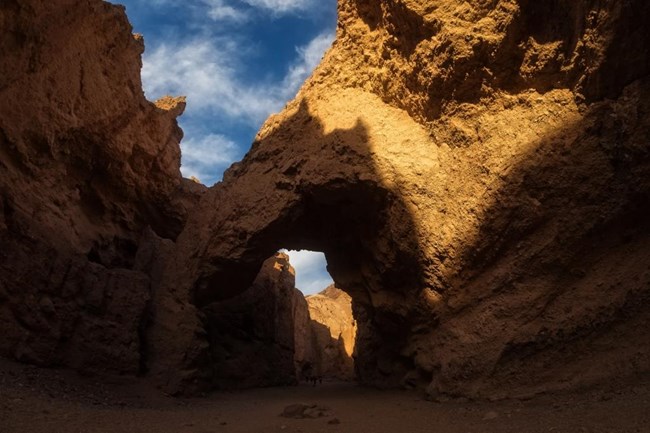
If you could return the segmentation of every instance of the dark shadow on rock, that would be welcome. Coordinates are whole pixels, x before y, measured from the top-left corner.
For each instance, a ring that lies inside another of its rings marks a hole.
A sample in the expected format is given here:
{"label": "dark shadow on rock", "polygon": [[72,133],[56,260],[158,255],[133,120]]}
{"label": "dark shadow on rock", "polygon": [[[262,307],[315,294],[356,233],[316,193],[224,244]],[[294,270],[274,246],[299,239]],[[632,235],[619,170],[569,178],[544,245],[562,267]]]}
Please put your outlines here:
{"label": "dark shadow on rock", "polygon": [[240,294],[224,301],[211,303],[201,310],[203,314],[210,345],[210,366],[212,370],[212,384],[214,388],[231,389],[295,384],[294,347],[295,328],[292,297],[295,296],[293,275],[289,272],[287,260],[276,256],[265,261],[262,269],[251,286]]}
{"label": "dark shadow on rock", "polygon": [[[460,269],[452,280],[455,291],[448,301],[451,308],[445,330],[434,331],[432,342],[453,348],[456,353],[434,372],[435,390],[454,394],[523,395],[591,384],[632,375],[650,368],[649,342],[644,331],[650,324],[647,303],[650,298],[650,275],[648,271],[650,192],[650,103],[650,82],[647,78],[628,87],[618,100],[593,104],[587,107],[580,121],[563,125],[529,146],[529,150],[504,180],[504,184],[483,212],[485,216],[476,239],[463,250]],[[447,333],[454,329],[477,333],[478,343],[464,343]],[[481,321],[480,329],[472,321]]]}
{"label": "dark shadow on rock", "polygon": [[[407,333],[411,316],[407,306],[417,304],[413,301],[422,286],[421,258],[414,222],[399,193],[384,184],[384,179],[376,170],[365,126],[360,122],[348,130],[337,129],[325,135],[320,121],[311,114],[307,103],[303,101],[293,115],[274,127],[272,132],[263,138],[263,145],[256,143],[242,162],[234,165],[224,176],[224,182],[214,187],[205,203],[219,203],[218,209],[198,211],[215,215],[208,225],[213,228],[205,244],[196,245],[196,250],[205,252],[193,280],[193,300],[199,308],[237,296],[250,286],[264,260],[280,248],[317,250],[325,252],[329,272],[339,287],[352,295],[355,312],[363,310],[363,323],[359,323],[356,363],[360,378],[366,382],[386,382],[385,376],[395,376],[397,382],[404,373],[400,352],[405,340],[393,337]],[[288,142],[284,125],[302,125],[298,141]],[[385,358],[382,377],[375,377],[377,357]],[[391,315],[390,326],[378,325],[377,320]],[[209,319],[205,329],[210,329]]]}
{"label": "dark shadow on rock", "polygon": [[[336,156],[326,172],[309,165],[312,155],[283,157],[286,148],[283,126],[278,126],[279,136],[264,137],[264,149],[253,149],[246,162],[229,173],[235,186],[225,184],[221,188],[236,188],[237,182],[260,181],[273,185],[283,206],[257,232],[240,231],[237,237],[244,252],[237,260],[256,270],[256,261],[280,245],[293,249],[305,248],[324,251],[333,280],[353,297],[355,317],[359,324],[355,362],[360,381],[386,386],[426,382],[433,376],[433,390],[466,395],[516,395],[596,382],[604,378],[629,375],[650,365],[639,333],[650,321],[647,311],[640,307],[647,301],[650,276],[646,271],[649,221],[643,217],[650,209],[650,175],[648,82],[638,82],[629,87],[620,100],[586,105],[580,121],[564,123],[535,142],[524,144],[530,151],[519,157],[484,210],[478,237],[464,247],[446,301],[449,306],[441,323],[431,312],[418,311],[418,294],[428,284],[414,224],[418,217],[407,209],[399,192],[386,187],[374,169],[372,155],[362,147],[370,139],[362,123],[349,130],[323,134],[304,103],[287,124],[314,124],[304,132],[307,143],[320,143],[317,156],[326,160],[328,150]],[[418,365],[417,350],[406,356],[404,349],[412,343],[418,325],[424,324],[437,351],[432,352],[434,367]],[[270,158],[287,166],[263,169],[265,176],[257,177],[255,162],[262,164]],[[217,273],[209,274],[210,290],[230,283]],[[634,360],[624,367],[612,359],[616,350]],[[475,331],[479,342],[457,338]]]}
{"label": "dark shadow on rock", "polygon": [[1,1],[0,66],[0,330],[0,355],[44,366],[62,366],[103,375],[135,375],[146,364],[142,329],[152,297],[153,275],[137,264],[140,251],[152,248],[153,237],[174,240],[183,229],[192,193],[184,187],[179,170],[181,131],[175,120],[184,106],[179,102],[167,111],[144,99],[140,78],[142,39],[134,37],[123,8],[102,1],[70,2]]}
{"label": "dark shadow on rock", "polygon": [[626,2],[620,2],[615,9],[619,14],[615,35],[604,55],[604,63],[598,68],[598,73],[587,77],[584,87],[584,93],[588,100],[592,101],[607,98],[614,99],[620,95],[625,86],[638,79],[645,77],[650,69],[650,32],[647,28],[647,21],[650,16],[650,3],[643,0],[633,0]]}

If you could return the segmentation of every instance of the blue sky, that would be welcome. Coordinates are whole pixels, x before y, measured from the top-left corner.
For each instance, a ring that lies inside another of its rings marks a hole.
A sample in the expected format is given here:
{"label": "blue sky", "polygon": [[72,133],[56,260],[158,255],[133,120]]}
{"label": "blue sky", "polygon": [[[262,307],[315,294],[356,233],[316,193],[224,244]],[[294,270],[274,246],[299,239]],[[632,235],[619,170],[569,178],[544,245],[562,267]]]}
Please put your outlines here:
{"label": "blue sky", "polygon": [[[146,97],[152,101],[166,94],[187,96],[187,108],[179,122],[185,133],[181,146],[183,156],[181,171],[185,177],[194,176],[209,186],[221,180],[224,171],[234,162],[243,158],[264,120],[291,100],[332,42],[336,26],[336,0],[112,0],[124,5],[135,32],[143,34],[145,39],[142,76]],[[304,252],[289,252],[291,262],[296,269],[297,287],[307,293],[316,293],[332,282],[325,270],[324,255]]]}

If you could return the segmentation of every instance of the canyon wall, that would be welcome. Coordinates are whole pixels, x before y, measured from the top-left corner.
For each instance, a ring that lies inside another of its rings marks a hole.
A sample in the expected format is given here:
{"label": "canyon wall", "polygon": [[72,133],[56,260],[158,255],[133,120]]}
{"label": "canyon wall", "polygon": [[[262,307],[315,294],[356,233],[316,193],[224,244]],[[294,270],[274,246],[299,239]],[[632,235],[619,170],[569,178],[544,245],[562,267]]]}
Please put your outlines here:
{"label": "canyon wall", "polygon": [[361,381],[382,386],[423,386],[433,395],[440,393],[478,397],[522,396],[550,390],[574,388],[648,371],[650,365],[647,303],[650,285],[648,224],[649,196],[649,36],[642,26],[650,11],[646,2],[493,0],[477,2],[341,0],[336,41],[310,79],[283,112],[268,119],[243,161],[230,167],[223,181],[205,194],[179,239],[179,268],[171,273],[175,286],[183,287],[197,306],[248,287],[263,260],[280,247],[324,251],[336,285],[351,295],[358,324],[356,366]]}
{"label": "canyon wall", "polygon": [[184,225],[187,211],[205,188],[183,180],[179,172],[181,131],[174,120],[184,109],[184,99],[166,98],[154,104],[145,100],[140,79],[142,37],[131,35],[131,27],[122,9],[99,1],[5,1],[0,6],[0,157],[0,324],[3,334],[0,344],[1,355],[42,365],[67,365],[85,371],[135,374],[145,369],[142,334],[152,307],[152,288],[158,270],[154,269],[167,243],[172,243]]}
{"label": "canyon wall", "polygon": [[[299,296],[286,257],[271,258],[246,293],[197,310],[175,286],[161,291],[161,282],[176,254],[176,241],[190,211],[207,188],[180,176],[180,141],[183,135],[175,119],[184,111],[185,99],[165,97],[153,103],[146,100],[139,75],[144,44],[141,35],[133,35],[123,7],[100,1],[10,1],[0,4],[0,52],[0,200],[0,325],[4,335],[0,342],[0,356],[44,366],[65,366],[94,375],[147,375],[158,378],[157,384],[171,392],[295,383],[293,316],[308,316],[307,304],[294,301]],[[160,365],[182,366],[187,353],[195,354],[201,373],[200,382],[178,370],[162,379],[155,374]],[[173,332],[174,341],[165,340]]]}
{"label": "canyon wall", "polygon": [[[166,98],[153,104],[144,99],[139,76],[143,40],[132,33],[123,9],[98,0],[7,0],[0,4],[0,250],[0,355],[42,365],[61,365],[104,374],[145,374],[169,392],[193,391],[223,384],[212,363],[227,339],[218,337],[220,315],[209,311],[253,288],[264,262],[280,248],[324,250],[335,285],[350,295],[357,324],[355,367],[359,380],[380,386],[422,386],[429,392],[492,398],[518,396],[621,379],[650,370],[650,310],[645,307],[650,297],[650,101],[650,32],[645,31],[650,5],[643,1],[420,0],[340,0],[336,42],[294,100],[264,124],[245,159],[228,169],[223,182],[209,189],[180,178],[180,136],[175,119],[185,107],[182,99]],[[284,308],[296,320],[299,302],[286,291]],[[301,358],[286,351],[281,368],[300,368]],[[281,338],[297,339],[284,327]]]}

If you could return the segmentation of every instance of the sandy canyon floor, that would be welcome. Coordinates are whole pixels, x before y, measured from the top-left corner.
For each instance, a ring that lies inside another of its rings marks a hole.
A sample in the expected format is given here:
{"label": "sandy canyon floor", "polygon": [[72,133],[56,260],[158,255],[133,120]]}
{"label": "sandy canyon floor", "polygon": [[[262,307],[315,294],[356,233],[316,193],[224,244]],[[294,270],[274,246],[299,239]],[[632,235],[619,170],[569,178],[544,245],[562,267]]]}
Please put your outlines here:
{"label": "sandy canyon floor", "polygon": [[[273,388],[233,392],[216,392],[201,398],[175,398],[163,395],[140,382],[100,384],[66,371],[46,370],[0,361],[0,431],[4,433],[100,433],[116,432],[197,433],[243,432],[338,432],[373,433],[392,432],[535,433],[540,432],[641,433],[650,432],[650,378],[643,378],[628,384],[617,384],[616,388],[587,390],[582,393],[547,395],[524,401],[472,402],[463,400],[440,402],[427,401],[422,394],[415,391],[381,391],[344,383],[325,383],[315,387],[303,384],[295,387]],[[287,407],[299,403],[316,406],[323,416],[316,418],[294,419],[279,416]]]}

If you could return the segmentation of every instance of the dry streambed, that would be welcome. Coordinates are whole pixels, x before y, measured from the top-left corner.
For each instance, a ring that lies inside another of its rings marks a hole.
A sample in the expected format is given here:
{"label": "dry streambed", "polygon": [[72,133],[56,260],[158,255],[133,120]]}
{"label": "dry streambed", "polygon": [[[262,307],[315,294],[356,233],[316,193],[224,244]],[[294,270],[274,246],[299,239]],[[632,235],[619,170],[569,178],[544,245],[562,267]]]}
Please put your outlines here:
{"label": "dry streambed", "polygon": [[638,433],[650,432],[650,388],[647,377],[616,389],[596,389],[574,394],[544,395],[527,401],[473,402],[461,399],[438,402],[428,401],[419,393],[411,391],[380,391],[344,383],[325,383],[319,386],[302,386],[215,393],[204,397],[188,399],[165,396],[144,383],[130,382],[101,385],[66,371],[45,370],[4,362],[0,364],[0,430],[5,433],[63,432],[67,433],[152,432],[162,433],[275,432],[374,432],[450,432],[539,433],[543,432]]}

